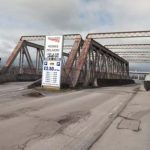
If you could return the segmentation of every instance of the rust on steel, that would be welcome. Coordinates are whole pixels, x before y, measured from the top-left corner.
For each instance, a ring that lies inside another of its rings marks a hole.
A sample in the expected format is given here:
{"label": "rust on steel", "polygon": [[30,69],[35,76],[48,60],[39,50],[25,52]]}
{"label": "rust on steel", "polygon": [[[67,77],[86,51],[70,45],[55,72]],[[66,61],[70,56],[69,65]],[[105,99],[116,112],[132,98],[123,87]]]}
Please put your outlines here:
{"label": "rust on steel", "polygon": [[[146,60],[149,59],[144,56],[145,54],[146,56],[147,52],[145,53],[143,50],[148,50],[150,48],[150,44],[139,44],[135,43],[137,44],[119,44],[111,45],[113,44],[108,45],[104,45],[104,46],[125,59],[130,62],[138,62],[138,56],[133,54],[133,53],[131,54],[135,56],[135,58],[134,59],[128,58],[130,57],[124,54],[123,56],[122,53],[120,51],[128,53],[129,56],[130,54],[131,53],[126,50],[129,49],[138,53],[140,52],[138,51],[143,51],[141,54],[141,57],[143,57],[143,59],[140,59],[139,62],[141,63],[143,60],[143,63],[150,61],[150,60]],[[135,31],[119,32],[112,32],[96,33],[89,33],[87,36],[87,38],[98,39],[102,39],[125,38],[147,38],[145,37],[149,38],[150,36],[150,32],[149,30],[147,31]],[[119,49],[119,53],[118,53],[116,49]]]}
{"label": "rust on steel", "polygon": [[37,44],[27,41],[26,40],[26,45],[32,47],[39,49],[44,50],[44,46]]}
{"label": "rust on steel", "polygon": [[118,54],[132,54],[130,55],[135,54],[135,55],[138,54],[136,55],[141,54],[150,54],[150,51],[148,50],[143,50],[137,51],[135,50],[134,52],[134,48],[133,50],[126,51],[118,50],[112,51]]}
{"label": "rust on steel", "polygon": [[128,58],[127,60],[131,62],[142,63],[150,63],[150,59],[142,59],[144,58],[138,59]]}
{"label": "rust on steel", "polygon": [[148,61],[150,61],[150,53],[149,48],[150,50],[150,44],[117,44],[113,45],[106,45],[104,46],[110,49],[115,53],[127,60],[131,62],[138,62],[138,59],[140,63],[141,62],[143,61],[144,63]]}
{"label": "rust on steel", "polygon": [[109,45],[103,45],[109,49],[136,49],[134,50],[138,52],[137,49],[150,49],[150,44],[113,44]]}
{"label": "rust on steel", "polygon": [[115,53],[118,54],[120,56],[124,57],[124,56],[128,57],[132,57],[137,58],[137,57],[144,58],[150,58],[150,53],[117,53],[119,52]]}
{"label": "rust on steel", "polygon": [[150,37],[150,31],[129,31],[125,32],[111,32],[97,33],[89,33],[87,36],[87,38],[98,39],[114,38],[127,38],[142,37]]}
{"label": "rust on steel", "polygon": [[[18,55],[19,55],[19,60],[18,69],[19,73],[23,73],[24,71],[22,70],[25,70],[22,68],[29,68],[28,70],[26,69],[24,69],[28,71],[26,72],[28,73],[32,73],[34,74],[39,73],[40,65],[41,67],[44,57],[44,46],[42,46],[38,44],[32,43],[28,41],[24,40],[20,40],[17,45],[12,52],[7,61],[2,70],[3,72],[7,72],[15,60]],[[32,55],[31,55],[29,51],[29,48],[27,47],[32,47],[35,51],[32,52]],[[32,56],[33,55],[36,55],[36,60],[33,60]],[[27,62],[26,66],[24,61],[26,57]],[[33,61],[37,62],[35,67]]]}
{"label": "rust on steel", "polygon": [[83,41],[82,38],[77,38],[79,39],[75,39],[74,43],[71,49],[70,53],[66,62],[65,66],[64,70],[65,68],[66,79],[66,83],[69,77],[70,79],[69,75],[72,70],[73,65],[75,62],[76,57],[77,59],[77,53],[80,53],[80,49],[82,46]]}
{"label": "rust on steel", "polygon": [[74,75],[74,79],[73,77],[74,80],[72,82],[73,87],[75,87],[77,84],[81,71],[81,70],[83,67],[84,63],[86,63],[86,61],[85,61],[87,57],[89,48],[90,48],[91,40],[92,39],[86,39],[84,42],[82,49],[82,53],[81,51],[80,56],[77,63],[76,70],[74,71],[76,71]]}
{"label": "rust on steel", "polygon": [[[64,40],[73,40],[73,45],[63,45],[63,49],[68,49],[66,50],[71,52],[63,52],[62,65],[62,77],[61,83],[66,83],[71,87],[75,87],[80,84],[87,86],[88,85],[93,85],[97,79],[129,79],[129,65],[127,61],[123,58],[119,56],[94,40],[90,38],[83,40],[80,34],[68,34],[64,36]],[[42,71],[42,66],[44,58],[44,46],[32,42],[46,39],[45,38],[45,35],[38,35],[36,36],[22,36],[19,41],[17,45],[13,51],[4,67],[6,71],[9,71],[15,59],[19,56],[19,62],[16,73],[23,74],[41,75]]]}
{"label": "rust on steel", "polygon": [[[33,41],[40,41],[45,40],[46,35],[32,35],[30,36],[23,36],[19,39],[22,41],[22,40]],[[80,34],[65,34],[67,35],[63,35],[65,41],[66,40],[74,40],[78,38],[79,38],[80,40],[81,36]]]}
{"label": "rust on steel", "polygon": [[127,61],[111,51],[105,47],[95,41],[96,40],[91,39],[86,39],[82,47],[82,50],[78,59],[76,67],[74,69],[74,75],[72,83],[73,83],[73,87],[77,86],[79,84],[84,84],[85,86],[89,85],[94,84],[94,81],[100,79],[128,79],[129,77],[129,65]]}
{"label": "rust on steel", "polygon": [[17,56],[20,50],[24,44],[24,41],[19,41],[15,48],[14,49],[12,53],[9,57],[5,65],[5,67],[9,67],[13,62]]}
{"label": "rust on steel", "polygon": [[129,63],[127,61],[118,55],[111,51],[107,48],[104,46],[93,40],[93,44],[94,42],[93,46],[98,47],[99,47],[100,50],[112,56],[117,58],[122,61],[126,63]]}

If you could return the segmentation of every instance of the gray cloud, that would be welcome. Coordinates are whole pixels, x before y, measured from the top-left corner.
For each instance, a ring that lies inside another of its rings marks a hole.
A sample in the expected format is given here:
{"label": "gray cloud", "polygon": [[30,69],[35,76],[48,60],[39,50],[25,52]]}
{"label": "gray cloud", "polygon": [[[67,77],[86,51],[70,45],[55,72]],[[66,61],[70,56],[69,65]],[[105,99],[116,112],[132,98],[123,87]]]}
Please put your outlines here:
{"label": "gray cloud", "polygon": [[[61,31],[65,29],[66,31],[77,30],[83,26],[79,17],[78,5],[78,1],[70,0],[60,0],[62,1],[56,0],[39,0],[38,2],[35,0],[30,1],[28,0],[23,0],[21,1],[15,0],[13,1],[8,3],[4,2],[4,6],[0,6],[1,10],[3,10],[1,14],[5,16],[7,18],[5,19],[9,19],[9,24],[13,24],[13,28],[15,26],[23,28],[35,28],[40,29],[44,28],[48,29],[56,29],[56,31]],[[4,24],[8,21],[4,20]]]}
{"label": "gray cloud", "polygon": [[[85,36],[87,33],[92,32],[121,31],[126,30],[148,30],[150,25],[149,15],[150,11],[150,1],[148,0],[94,0],[32,0],[12,0],[14,1],[6,0],[0,0],[1,5],[0,6],[0,51],[0,55],[8,56],[12,50],[20,36],[24,35],[41,34],[57,34],[76,33],[80,33]],[[149,40],[146,41],[149,42]]]}

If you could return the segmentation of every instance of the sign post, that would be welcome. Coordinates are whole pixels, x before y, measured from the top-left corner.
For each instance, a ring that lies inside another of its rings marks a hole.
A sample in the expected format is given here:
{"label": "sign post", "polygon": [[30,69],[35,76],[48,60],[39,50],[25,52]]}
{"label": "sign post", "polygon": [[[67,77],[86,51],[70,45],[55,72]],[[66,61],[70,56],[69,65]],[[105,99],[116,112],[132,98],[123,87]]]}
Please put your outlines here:
{"label": "sign post", "polygon": [[49,88],[51,88],[60,89],[61,83],[61,74],[62,56],[62,52],[63,40],[63,36],[46,36],[45,45],[45,59],[43,63],[42,81],[42,86]]}

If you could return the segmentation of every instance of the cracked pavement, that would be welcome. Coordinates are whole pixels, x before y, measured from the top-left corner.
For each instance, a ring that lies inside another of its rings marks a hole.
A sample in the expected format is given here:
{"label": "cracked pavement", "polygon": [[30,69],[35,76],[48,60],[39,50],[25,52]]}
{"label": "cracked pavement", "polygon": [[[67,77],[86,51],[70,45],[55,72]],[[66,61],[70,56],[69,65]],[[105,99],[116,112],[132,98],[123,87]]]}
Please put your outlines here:
{"label": "cracked pavement", "polygon": [[150,144],[150,129],[149,131],[150,123],[150,92],[146,92],[142,85],[141,85],[139,90],[137,93],[122,112],[114,121],[104,134],[99,140],[97,140],[90,150],[139,150],[149,150]]}
{"label": "cracked pavement", "polygon": [[111,110],[117,106],[120,102],[124,101],[124,98],[131,96],[135,91],[133,90],[140,86],[138,85],[131,85],[115,87],[109,87],[90,89],[85,89],[77,91],[70,91],[63,93],[50,94],[43,97],[35,97],[25,96],[25,93],[29,91],[23,88],[28,84],[26,83],[9,83],[0,86],[0,150],[50,150],[58,150],[62,147],[70,147],[65,144],[73,143],[74,140],[78,141],[82,141],[86,135],[87,132],[91,133],[94,128],[99,128],[96,125],[104,121],[105,116],[111,113]]}

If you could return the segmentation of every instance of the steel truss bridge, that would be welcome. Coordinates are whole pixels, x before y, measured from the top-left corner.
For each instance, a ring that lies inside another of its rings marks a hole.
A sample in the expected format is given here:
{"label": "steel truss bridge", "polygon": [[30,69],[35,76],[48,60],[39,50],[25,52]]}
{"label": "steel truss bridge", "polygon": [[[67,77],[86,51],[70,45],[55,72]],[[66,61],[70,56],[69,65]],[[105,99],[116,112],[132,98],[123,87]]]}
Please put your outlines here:
{"label": "steel truss bridge", "polygon": [[[150,52],[149,50],[150,44],[128,44],[102,45],[94,39],[120,38],[150,37],[150,31],[135,31],[133,32],[121,32],[99,33],[92,33],[88,34],[85,40],[83,40],[80,34],[72,34],[64,35],[63,56],[62,65],[63,63],[61,82],[71,87],[75,87],[79,85],[83,85],[85,86],[98,84],[102,80],[125,80],[125,81],[129,80],[129,65],[128,61],[137,62],[143,62],[150,63]],[[45,35],[35,35],[31,36],[22,36],[7,61],[0,74],[8,74],[8,73],[12,74],[23,75],[27,75],[31,77],[37,77],[35,76],[41,77],[42,66],[44,58],[44,46],[38,43],[45,40]],[[14,69],[13,64],[18,57],[18,65]]]}
{"label": "steel truss bridge", "polygon": [[120,56],[124,58],[130,62],[146,63],[150,63],[150,44],[118,44],[114,45],[106,45],[104,46],[110,49],[114,52]]}

